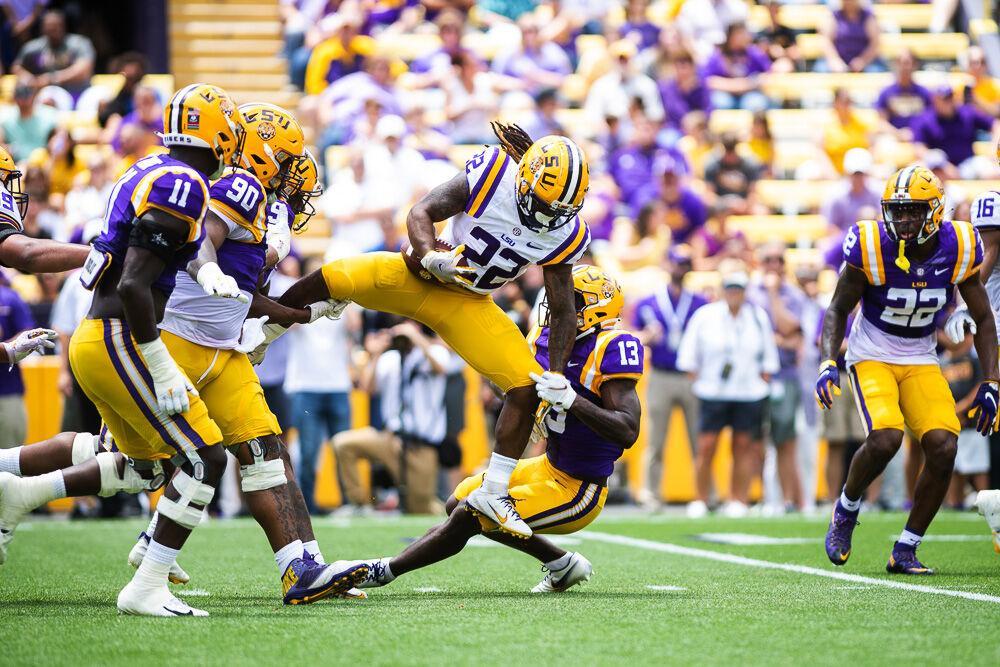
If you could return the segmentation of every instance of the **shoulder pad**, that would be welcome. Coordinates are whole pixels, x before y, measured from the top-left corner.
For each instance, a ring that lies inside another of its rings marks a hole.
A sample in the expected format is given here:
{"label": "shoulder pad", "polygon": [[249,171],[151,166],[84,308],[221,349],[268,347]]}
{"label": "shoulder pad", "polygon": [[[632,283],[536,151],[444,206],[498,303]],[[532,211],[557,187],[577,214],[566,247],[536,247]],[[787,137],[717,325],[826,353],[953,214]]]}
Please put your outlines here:
{"label": "shoulder pad", "polygon": [[167,165],[150,170],[145,174],[133,191],[131,201],[136,217],[140,217],[154,207],[189,223],[189,232],[187,242],[192,242],[200,236],[202,224],[209,200],[208,188],[201,174],[188,167],[172,165]]}
{"label": "shoulder pad", "polygon": [[213,212],[231,223],[252,232],[254,241],[259,243],[264,238],[267,197],[265,189],[255,174],[242,170],[237,170],[223,176],[212,184],[210,206]]}
{"label": "shoulder pad", "polygon": [[843,249],[844,261],[848,264],[863,271],[869,283],[877,286],[885,283],[885,268],[883,258],[883,248],[886,238],[879,224],[872,220],[863,220],[852,226],[846,235],[843,242]]}
{"label": "shoulder pad", "polygon": [[612,379],[639,379],[643,373],[644,363],[644,348],[640,341],[630,332],[623,330],[609,330],[598,333],[593,352],[585,364],[581,374],[581,384],[598,394],[600,386],[604,381]]}
{"label": "shoulder pad", "polygon": [[971,223],[962,221],[951,221],[942,225],[942,231],[948,226],[952,227],[954,242],[954,267],[950,282],[956,284],[961,283],[977,273],[983,260],[984,250],[981,238]]}
{"label": "shoulder pad", "polygon": [[497,147],[488,147],[467,161],[465,169],[470,193],[465,209],[466,213],[472,217],[477,218],[485,211],[506,171],[517,167],[506,152]]}
{"label": "shoulder pad", "polygon": [[[588,224],[578,216],[574,220],[563,227],[560,231],[565,230],[566,235],[562,242],[550,253],[538,263],[539,265],[572,264],[576,262],[589,246],[591,235]],[[554,231],[547,234],[554,234]]]}

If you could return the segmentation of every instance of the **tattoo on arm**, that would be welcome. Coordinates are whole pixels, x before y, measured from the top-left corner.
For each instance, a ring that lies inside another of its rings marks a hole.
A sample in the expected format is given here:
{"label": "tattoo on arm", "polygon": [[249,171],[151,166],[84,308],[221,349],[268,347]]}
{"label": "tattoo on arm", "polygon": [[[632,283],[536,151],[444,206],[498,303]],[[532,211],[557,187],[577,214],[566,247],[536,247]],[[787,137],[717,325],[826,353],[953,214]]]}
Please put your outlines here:
{"label": "tattoo on arm", "polygon": [[822,360],[836,359],[839,354],[845,334],[845,328],[848,316],[859,302],[867,284],[864,274],[859,270],[851,266],[846,266],[839,279],[831,302],[824,319],[821,341],[821,356]]}
{"label": "tattoo on arm", "polygon": [[641,406],[636,390],[636,381],[628,379],[613,379],[605,382],[600,388],[601,406],[578,396],[569,411],[597,434],[625,448],[631,447],[637,440],[641,415]]}
{"label": "tattoo on arm", "polygon": [[543,267],[543,276],[549,311],[550,327],[549,367],[551,371],[562,373],[569,358],[576,335],[577,322],[574,297],[571,265],[554,265]]}
{"label": "tattoo on arm", "polygon": [[420,259],[425,254],[433,249],[435,232],[433,223],[446,220],[464,211],[469,195],[469,189],[464,170],[450,180],[434,188],[412,207],[407,217],[407,230],[414,257]]}
{"label": "tattoo on arm", "polygon": [[969,309],[969,313],[976,323],[977,330],[974,336],[974,343],[985,377],[996,380],[1000,374],[998,367],[998,356],[996,324],[989,298],[984,286],[978,276],[974,275],[958,285],[959,290]]}

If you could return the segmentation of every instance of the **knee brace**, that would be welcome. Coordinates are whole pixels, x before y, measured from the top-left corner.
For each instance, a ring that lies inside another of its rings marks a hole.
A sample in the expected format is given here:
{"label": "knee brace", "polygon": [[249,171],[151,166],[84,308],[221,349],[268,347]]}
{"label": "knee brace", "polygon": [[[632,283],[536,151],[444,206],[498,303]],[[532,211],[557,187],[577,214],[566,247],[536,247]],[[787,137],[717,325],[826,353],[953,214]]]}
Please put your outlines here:
{"label": "knee brace", "polygon": [[158,463],[152,463],[146,475],[135,469],[132,461],[126,459],[122,474],[118,473],[117,457],[113,452],[102,452],[95,455],[100,470],[101,488],[98,495],[102,497],[111,497],[121,490],[132,495],[144,491],[153,491],[162,486],[164,480],[162,469]]}
{"label": "knee brace", "polygon": [[[180,496],[178,500],[171,500],[165,495],[161,497],[156,508],[159,513],[185,528],[194,529],[201,521],[206,507],[214,498],[215,488],[194,479],[182,470],[178,470],[172,481],[173,486],[178,492]],[[201,506],[194,508],[193,503]]]}
{"label": "knee brace", "polygon": [[[260,491],[278,487],[287,483],[284,464],[281,458],[269,461],[264,460],[267,453],[266,445],[256,438],[245,442],[253,459],[252,463],[248,465],[241,465],[240,469],[241,477],[241,488],[243,492],[249,492]],[[234,446],[231,450],[236,456],[238,446]]]}
{"label": "knee brace", "polygon": [[94,434],[81,432],[76,435],[72,443],[71,458],[73,465],[77,465],[97,456],[98,453],[104,451],[100,444],[99,436]]}

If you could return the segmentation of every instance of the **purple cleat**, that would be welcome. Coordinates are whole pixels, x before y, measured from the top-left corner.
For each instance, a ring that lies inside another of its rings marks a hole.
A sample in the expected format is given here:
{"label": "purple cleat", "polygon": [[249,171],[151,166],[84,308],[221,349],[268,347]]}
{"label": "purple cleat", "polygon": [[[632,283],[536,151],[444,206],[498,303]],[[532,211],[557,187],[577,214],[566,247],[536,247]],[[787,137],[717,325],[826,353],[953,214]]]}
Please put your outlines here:
{"label": "purple cleat", "polygon": [[907,545],[895,542],[892,553],[886,567],[887,573],[914,575],[930,575],[934,574],[934,570],[923,565],[916,557],[916,547],[911,545]]}
{"label": "purple cleat", "polygon": [[858,522],[858,511],[851,512],[843,508],[839,500],[835,505],[825,541],[826,552],[829,559],[835,566],[843,566],[847,561],[851,552],[853,531]]}
{"label": "purple cleat", "polygon": [[283,579],[284,583],[289,584],[283,599],[284,603],[294,605],[312,603],[330,596],[342,594],[367,579],[369,569],[366,563],[357,563],[346,566],[319,564],[309,554],[303,558],[296,559],[289,567]]}

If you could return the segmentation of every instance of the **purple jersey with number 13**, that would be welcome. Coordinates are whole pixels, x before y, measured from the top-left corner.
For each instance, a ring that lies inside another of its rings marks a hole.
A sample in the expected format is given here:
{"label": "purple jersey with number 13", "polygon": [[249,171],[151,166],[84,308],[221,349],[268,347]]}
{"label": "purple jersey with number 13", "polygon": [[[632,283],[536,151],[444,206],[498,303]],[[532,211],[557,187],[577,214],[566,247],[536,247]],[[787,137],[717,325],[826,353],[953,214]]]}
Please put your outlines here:
{"label": "purple jersey with number 13", "polygon": [[[565,369],[565,375],[578,395],[577,400],[588,400],[598,405],[602,404],[600,394],[602,384],[608,380],[625,379],[638,381],[643,372],[644,356],[643,346],[633,334],[623,330],[606,330],[584,336],[576,341]],[[603,480],[613,473],[614,464],[625,452],[622,447],[597,434],[572,414],[551,410],[546,420],[548,433],[546,454],[552,466],[578,479],[592,481]],[[544,369],[549,369],[548,351],[549,328],[535,328],[528,338],[537,360]]]}
{"label": "purple jersey with number 13", "polygon": [[861,221],[850,229],[845,238],[843,248],[845,262],[864,273],[867,284],[861,299],[861,316],[855,319],[850,333],[846,358],[848,366],[865,359],[907,365],[937,364],[935,317],[952,300],[955,286],[975,275],[983,259],[983,247],[978,234],[969,222],[943,221],[936,236],[937,247],[932,255],[921,263],[908,255],[910,265],[907,271],[897,265],[898,244],[888,237],[883,222]]}
{"label": "purple jersey with number 13", "polygon": [[93,243],[95,250],[105,254],[120,268],[124,261],[129,245],[129,239],[136,220],[153,209],[159,209],[187,223],[186,243],[169,261],[153,286],[168,296],[174,290],[176,273],[185,266],[195,254],[204,236],[203,222],[209,199],[209,185],[206,177],[186,164],[165,154],[148,157],[138,161],[118,179],[111,193],[102,233]]}

